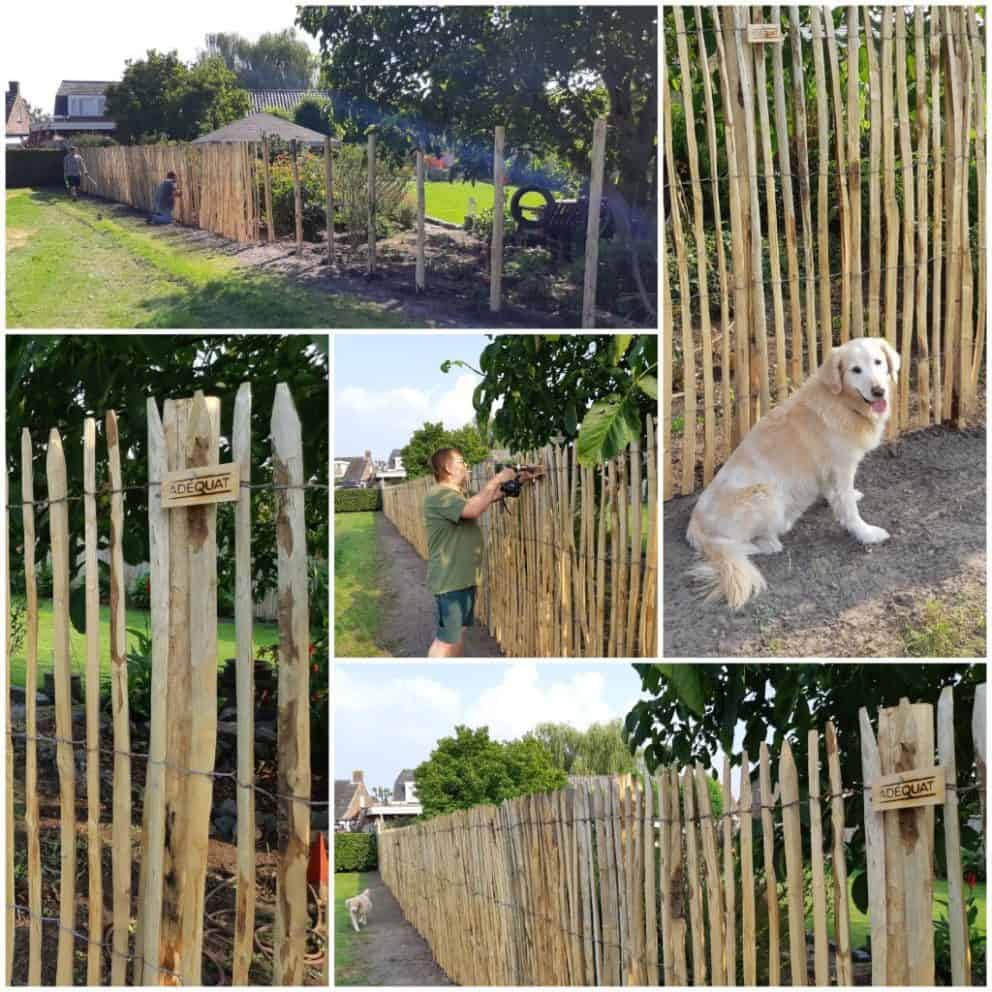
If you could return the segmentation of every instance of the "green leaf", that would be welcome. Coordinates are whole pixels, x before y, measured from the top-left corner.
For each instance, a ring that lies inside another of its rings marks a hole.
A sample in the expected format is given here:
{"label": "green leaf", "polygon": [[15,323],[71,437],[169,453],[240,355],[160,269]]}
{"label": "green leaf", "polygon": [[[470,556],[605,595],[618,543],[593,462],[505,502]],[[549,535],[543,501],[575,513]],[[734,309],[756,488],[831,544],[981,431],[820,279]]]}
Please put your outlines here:
{"label": "green leaf", "polygon": [[578,436],[578,455],[580,465],[589,466],[604,463],[619,453],[629,444],[633,437],[630,424],[630,412],[626,397],[612,394],[606,398],[594,403],[583,419]]}
{"label": "green leaf", "polygon": [[702,678],[699,672],[695,667],[688,665],[672,665],[669,677],[682,703],[693,713],[698,716],[702,716],[705,708],[705,695]]}
{"label": "green leaf", "polygon": [[852,897],[857,907],[862,914],[866,914],[868,910],[868,880],[866,872],[860,871],[854,878],[852,886]]}
{"label": "green leaf", "polygon": [[574,437],[577,429],[577,416],[575,402],[570,399],[566,404],[564,412],[564,423],[566,434],[570,436]]}
{"label": "green leaf", "polygon": [[653,399],[657,401],[657,380],[655,376],[647,375],[637,380],[637,384],[641,391]]}
{"label": "green leaf", "polygon": [[634,335],[628,334],[622,335],[618,334],[613,336],[612,347],[612,361],[614,365],[618,365],[629,347]]}
{"label": "green leaf", "polygon": [[86,592],[85,585],[79,585],[70,589],[69,613],[72,625],[80,634],[86,634]]}

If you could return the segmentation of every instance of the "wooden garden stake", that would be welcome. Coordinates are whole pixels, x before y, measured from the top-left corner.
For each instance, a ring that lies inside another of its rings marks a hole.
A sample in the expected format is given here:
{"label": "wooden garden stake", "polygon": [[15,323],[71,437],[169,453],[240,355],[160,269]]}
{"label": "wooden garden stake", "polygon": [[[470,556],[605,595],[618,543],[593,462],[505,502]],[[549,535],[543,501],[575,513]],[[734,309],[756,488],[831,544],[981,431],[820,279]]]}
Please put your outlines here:
{"label": "wooden garden stake", "polygon": [[781,793],[782,815],[787,876],[791,983],[795,986],[807,986],[807,977],[803,885],[802,840],[799,806],[799,793],[796,767],[788,741],[783,741],[779,765],[779,778]]}
{"label": "wooden garden stake", "polygon": [[494,133],[494,150],[493,167],[494,189],[493,224],[490,259],[490,311],[497,314],[501,309],[501,302],[505,200],[505,169],[504,160],[505,126],[496,126]]}
{"label": "wooden garden stake", "polygon": [[837,985],[852,986],[853,980],[848,899],[844,897],[848,890],[845,844],[844,800],[836,732],[832,722],[828,722],[825,729],[825,744],[828,762],[831,797],[832,844],[832,857],[834,884],[835,937],[836,949],[835,955]]}
{"label": "wooden garden stake", "polygon": [[[238,874],[232,981],[234,985],[248,985],[253,949],[255,902],[255,817],[253,782],[254,778],[254,692],[252,639],[251,492],[247,487],[251,481],[251,384],[246,382],[239,387],[235,402],[232,445],[234,461],[239,464],[242,486],[235,513],[235,619],[237,650],[237,771],[238,787],[237,846]],[[330,148],[328,138],[324,149],[329,161]]]}
{"label": "wooden garden stake", "polygon": [[332,142],[330,136],[325,136],[324,146],[325,187],[326,203],[325,208],[326,222],[327,260],[329,266],[333,266],[335,261],[334,216],[333,185],[333,165]]}
{"label": "wooden garden stake", "polygon": [[862,762],[862,780],[865,786],[864,799],[864,817],[866,844],[866,871],[868,882],[870,933],[872,953],[872,985],[887,986],[888,956],[885,841],[883,820],[884,814],[874,811],[869,786],[882,775],[879,751],[866,708],[860,708],[859,716]]}
{"label": "wooden garden stake", "polygon": [[[100,832],[99,701],[100,674],[99,617],[99,592],[97,550],[96,473],[96,424],[94,418],[85,418],[84,427],[85,604],[86,654],[86,727],[87,839],[89,892],[88,897],[88,929],[90,934],[103,934],[102,915],[103,898],[102,883],[102,846]],[[87,948],[87,984],[93,986],[101,985],[101,949],[98,943],[90,943]]]}
{"label": "wooden garden stake", "polygon": [[302,985],[308,923],[306,878],[310,825],[309,629],[307,590],[307,560],[303,494],[304,474],[301,425],[288,386],[282,382],[276,388],[271,427],[274,483],[284,488],[277,490],[277,522],[280,649],[278,690],[279,794],[293,798],[279,800],[282,815],[274,933],[275,979],[279,985]]}
{"label": "wooden garden stake", "polygon": [[815,985],[820,986],[829,985],[829,964],[827,930],[827,912],[821,808],[819,750],[819,734],[814,728],[808,732],[807,741],[810,820],[810,838],[814,939],[814,967]]}
{"label": "wooden garden stake", "polygon": [[[5,814],[7,845],[5,864],[7,903],[5,915],[6,927],[5,957],[6,965],[6,982],[9,988],[13,983],[13,966],[15,954],[15,913],[13,898],[15,880],[14,851],[15,820],[14,815],[14,752],[12,732],[10,678],[11,667],[10,662],[12,640],[11,635],[11,619],[12,615],[9,513],[4,514],[4,546],[6,558],[5,604],[7,617],[5,631],[7,649],[6,666],[7,678],[5,682],[7,689],[4,709],[6,722],[6,781]],[[6,504],[12,504],[12,491],[9,472],[6,479]]]}
{"label": "wooden garden stake", "polygon": [[589,193],[589,205],[587,219],[581,327],[586,328],[595,328],[595,314],[598,268],[601,203],[603,193],[607,122],[605,118],[597,118],[594,124],[593,131]]}
{"label": "wooden garden stake", "polygon": [[376,153],[377,130],[376,126],[371,126],[367,133],[367,208],[368,230],[368,250],[367,273],[369,278],[374,277],[376,270]]}
{"label": "wooden garden stake", "polygon": [[266,225],[267,239],[270,243],[275,240],[274,219],[272,200],[270,157],[270,145],[268,136],[264,135],[262,140],[264,196],[266,216]]}
{"label": "wooden garden stake", "polygon": [[298,143],[296,139],[291,139],[291,153],[294,195],[294,205],[296,248],[296,254],[301,256],[303,241],[302,210],[302,200],[298,156]]}
{"label": "wooden garden stake", "polygon": [[759,794],[761,805],[762,833],[766,898],[768,917],[769,947],[769,984],[780,985],[779,928],[779,909],[774,854],[774,828],[772,812],[774,801],[772,791],[768,750],[766,742],[762,742],[759,749]]}
{"label": "wooden garden stake", "polygon": [[60,739],[56,746],[60,796],[60,867],[59,922],[56,974],[56,985],[73,984],[73,959],[75,919],[76,838],[75,823],[75,765],[72,747],[72,712],[69,646],[69,548],[66,465],[61,439],[57,430],[50,431],[46,463],[52,567],[53,629],[56,734]]}
{"label": "wooden garden stake", "polygon": [[417,217],[416,250],[416,262],[415,283],[417,292],[423,292],[425,288],[425,166],[423,150],[419,149],[416,152]]}
{"label": "wooden garden stake", "polygon": [[147,843],[141,860],[145,870],[140,951],[143,958],[143,981],[145,985],[160,984],[161,975],[159,971],[165,837],[166,752],[168,711],[169,595],[170,559],[168,512],[162,509],[160,484],[168,469],[165,435],[156,400],[150,397],[146,403],[148,432],[148,517],[150,548],[150,592],[152,639],[152,681],[149,750],[145,789],[146,831]]}
{"label": "wooden garden stake", "polygon": [[756,913],[753,849],[753,814],[750,761],[746,749],[742,754],[739,804],[740,820],[740,849],[742,884],[742,950],[744,984],[753,988],[757,983],[757,954],[755,917]]}

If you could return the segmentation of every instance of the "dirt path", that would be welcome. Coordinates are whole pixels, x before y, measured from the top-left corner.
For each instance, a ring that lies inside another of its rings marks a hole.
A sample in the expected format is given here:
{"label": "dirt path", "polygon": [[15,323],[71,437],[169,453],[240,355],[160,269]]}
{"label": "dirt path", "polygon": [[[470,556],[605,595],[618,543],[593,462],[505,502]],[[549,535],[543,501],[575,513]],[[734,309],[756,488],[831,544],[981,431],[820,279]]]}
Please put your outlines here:
{"label": "dirt path", "polygon": [[[381,632],[382,642],[391,649],[396,657],[425,657],[434,636],[436,622],[434,601],[426,586],[426,563],[384,515],[380,513],[376,515],[376,533],[384,587],[384,620]],[[502,657],[499,645],[490,635],[485,626],[478,622],[465,633],[465,657]]]}
{"label": "dirt path", "polygon": [[664,506],[664,653],[665,657],[756,656],[803,657],[904,656],[904,631],[920,623],[926,601],[934,597],[952,609],[966,609],[984,654],[986,550],[985,428],[957,432],[937,427],[916,432],[869,455],[859,470],[856,485],[865,494],[860,504],[864,519],[891,532],[890,541],[873,547],[861,546],[842,531],[825,503],[813,507],[783,540],[783,553],[753,559],[768,582],[768,589],[735,615],[719,604],[703,604],[685,582],[685,572],[694,559],[684,535],[697,496],[673,499]]}
{"label": "dirt path", "polygon": [[434,960],[429,946],[405,918],[397,902],[377,872],[364,875],[369,886],[373,909],[366,934],[371,938],[358,943],[360,964],[357,970],[369,986],[449,986],[453,984]]}

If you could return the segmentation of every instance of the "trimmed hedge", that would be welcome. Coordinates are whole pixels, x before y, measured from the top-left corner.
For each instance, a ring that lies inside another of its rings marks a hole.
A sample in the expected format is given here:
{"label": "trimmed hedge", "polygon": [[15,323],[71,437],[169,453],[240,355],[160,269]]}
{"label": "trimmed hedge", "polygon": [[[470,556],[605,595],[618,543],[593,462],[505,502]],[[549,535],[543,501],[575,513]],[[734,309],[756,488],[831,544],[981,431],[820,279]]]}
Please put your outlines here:
{"label": "trimmed hedge", "polygon": [[377,836],[371,833],[334,833],[334,844],[335,872],[361,872],[377,870]]}
{"label": "trimmed hedge", "polygon": [[335,489],[335,512],[380,511],[382,507],[381,489],[377,488],[365,489],[349,489]]}
{"label": "trimmed hedge", "polygon": [[8,189],[33,187],[64,186],[63,167],[64,152],[57,149],[24,149],[14,147],[6,149],[6,185]]}

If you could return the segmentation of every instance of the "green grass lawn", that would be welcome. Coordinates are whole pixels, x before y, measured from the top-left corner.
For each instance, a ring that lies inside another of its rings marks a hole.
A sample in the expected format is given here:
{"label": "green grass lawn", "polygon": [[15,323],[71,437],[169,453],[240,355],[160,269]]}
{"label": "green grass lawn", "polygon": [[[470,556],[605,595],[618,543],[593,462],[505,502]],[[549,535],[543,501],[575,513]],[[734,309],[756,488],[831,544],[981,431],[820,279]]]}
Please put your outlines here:
{"label": "green grass lawn", "polygon": [[[851,948],[864,948],[870,933],[869,915],[861,913],[851,897],[849,901]],[[934,919],[946,919],[947,881],[938,879],[934,882],[934,904],[933,915]],[[979,911],[975,926],[980,933],[986,934],[986,888],[984,884],[975,885],[974,895]],[[834,922],[832,916],[828,913],[828,931],[832,939],[834,935]],[[812,929],[812,910],[806,920],[808,929]],[[966,900],[969,892],[966,886],[965,891]],[[853,879],[849,884],[853,888]],[[783,903],[783,913],[785,908]]]}
{"label": "green grass lawn", "polygon": [[[42,674],[53,669],[53,617],[51,600],[39,601],[38,655],[39,689],[43,688]],[[218,624],[218,661],[221,662],[237,654],[234,621],[220,620]],[[103,606],[100,611],[100,643],[101,675],[110,677],[110,640],[109,607]],[[86,637],[70,626],[70,656],[73,672],[85,673],[86,651]],[[129,631],[150,632],[150,613],[133,609],[126,612],[129,649],[137,643],[137,635]],[[278,643],[278,627],[274,624],[265,624],[256,620],[253,626],[255,646],[260,647]],[[11,683],[20,686],[25,685],[25,660],[23,644],[19,651],[11,656]]]}
{"label": "green grass lawn", "polygon": [[377,513],[371,511],[335,513],[335,657],[381,656],[387,654],[377,643],[382,617],[382,591],[378,578],[380,567],[375,534]]}
{"label": "green grass lawn", "polygon": [[361,971],[357,960],[359,956],[361,942],[369,940],[368,929],[356,933],[351,925],[349,914],[344,905],[344,900],[354,896],[368,887],[365,874],[355,872],[349,873],[343,872],[334,874],[335,970],[335,986],[351,986],[368,984],[367,978]]}
{"label": "green grass lawn", "polygon": [[84,198],[72,204],[64,194],[48,190],[16,189],[7,192],[7,327],[31,328],[74,327],[167,328],[203,328],[396,327],[398,318],[379,305],[353,296],[319,292],[188,246],[170,231],[148,228],[139,216],[107,216],[108,203]]}
{"label": "green grass lawn", "polygon": [[[467,182],[425,182],[425,211],[427,216],[457,224],[462,226],[467,212],[469,198],[474,198],[476,202],[476,216],[484,209],[493,207],[494,189],[493,184],[482,182],[471,183]],[[505,186],[507,204],[517,187]],[[411,188],[415,197],[416,189],[415,183]],[[523,203],[530,203],[527,198]]]}

